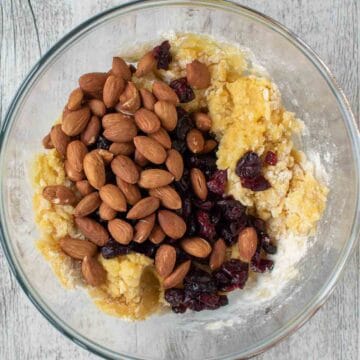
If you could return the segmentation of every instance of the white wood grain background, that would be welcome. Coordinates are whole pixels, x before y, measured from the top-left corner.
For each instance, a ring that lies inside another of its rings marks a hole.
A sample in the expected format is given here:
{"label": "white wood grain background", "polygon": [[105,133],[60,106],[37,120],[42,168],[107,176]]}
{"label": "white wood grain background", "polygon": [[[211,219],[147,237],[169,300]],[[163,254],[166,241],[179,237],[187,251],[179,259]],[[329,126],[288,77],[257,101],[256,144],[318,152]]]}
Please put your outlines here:
{"label": "white wood grain background", "polygon": [[[126,1],[106,0],[0,0],[0,113],[2,118],[16,90],[27,73],[43,53],[66,33],[90,16]],[[360,73],[359,60],[360,0],[240,0],[239,3],[256,9],[278,20],[296,33],[312,47],[329,66],[351,103],[355,116],[359,120],[359,81]],[[345,274],[332,295],[327,302],[309,322],[293,335],[256,359],[263,360],[313,359],[318,360],[342,359],[347,360],[360,359],[360,283],[359,279],[360,269],[359,248],[347,265]],[[29,301],[10,272],[2,252],[0,251],[0,360],[47,359],[94,359],[98,358],[79,347],[63,336],[48,323]]]}

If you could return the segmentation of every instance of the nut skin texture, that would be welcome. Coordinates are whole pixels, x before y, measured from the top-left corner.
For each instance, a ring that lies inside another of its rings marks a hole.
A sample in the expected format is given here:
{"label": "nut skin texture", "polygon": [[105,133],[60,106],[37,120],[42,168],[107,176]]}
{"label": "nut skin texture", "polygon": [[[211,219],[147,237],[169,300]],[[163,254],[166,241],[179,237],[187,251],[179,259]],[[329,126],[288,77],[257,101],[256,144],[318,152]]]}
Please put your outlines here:
{"label": "nut skin texture", "polygon": [[45,149],[53,149],[54,147],[54,146],[51,140],[50,133],[45,136],[44,137],[42,140],[42,144]]}
{"label": "nut skin texture", "polygon": [[240,232],[238,236],[238,241],[239,257],[241,261],[249,263],[254,255],[256,251],[258,241],[257,234],[255,228],[251,227],[247,227]]}
{"label": "nut skin texture", "polygon": [[140,130],[148,134],[153,133],[159,130],[161,125],[160,121],[157,115],[153,112],[144,108],[142,108],[136,111],[134,116],[137,127],[138,126]]}
{"label": "nut skin texture", "polygon": [[170,173],[174,175],[176,181],[180,180],[183,174],[184,168],[184,164],[182,155],[176,150],[174,149],[170,149],[167,154],[168,154],[165,164]]}
{"label": "nut skin texture", "polygon": [[97,209],[99,208],[101,201],[98,192],[92,192],[84,197],[76,206],[74,211],[74,215],[75,217],[79,217],[86,216],[92,213]]}
{"label": "nut skin texture", "polygon": [[133,206],[129,211],[126,216],[127,219],[140,219],[152,214],[153,213],[159,208],[160,203],[159,199],[158,199],[154,197],[150,196],[142,199]]}
{"label": "nut skin texture", "polygon": [[78,260],[82,260],[86,256],[94,256],[97,251],[97,246],[89,241],[87,240],[82,240],[69,237],[71,236],[67,236],[59,240],[59,244],[62,250],[69,256],[73,258]]}
{"label": "nut skin texture", "polygon": [[120,178],[116,176],[116,181],[117,185],[123,193],[125,197],[127,202],[129,205],[133,205],[137,203],[137,202],[141,200],[141,194],[139,189],[137,185],[128,183]]}
{"label": "nut skin texture", "polygon": [[84,96],[84,94],[81,88],[77,88],[70,93],[69,98],[67,104],[67,108],[71,111],[77,110],[80,109]]}
{"label": "nut skin texture", "polygon": [[106,107],[102,100],[96,99],[92,99],[88,101],[88,105],[92,114],[101,118],[102,117],[105,115],[106,111]]}
{"label": "nut skin texture", "polygon": [[88,181],[89,180],[80,180],[75,183],[76,187],[80,193],[83,197],[95,191],[96,190],[92,187]]}
{"label": "nut skin texture", "polygon": [[196,124],[197,129],[203,132],[209,132],[211,129],[212,125],[212,121],[209,115],[206,114],[201,112],[198,112],[194,114],[195,126]]}
{"label": "nut skin texture", "polygon": [[207,66],[197,60],[195,60],[189,64],[186,65],[186,75],[188,83],[193,87],[197,89],[204,89],[208,87],[210,85],[211,77],[210,73]]}
{"label": "nut skin texture", "polygon": [[91,152],[85,155],[83,165],[85,174],[91,186],[98,190],[105,185],[106,178],[105,173],[105,165],[103,160],[101,156],[95,151],[91,151]]}
{"label": "nut skin texture", "polygon": [[186,230],[186,224],[184,220],[179,216],[173,212],[168,210],[159,210],[158,213],[158,220],[159,224],[166,235],[173,239],[180,239],[185,234]]}
{"label": "nut skin texture", "polygon": [[[117,142],[119,143],[124,142],[128,142],[133,140],[137,133],[137,129],[135,124],[133,120],[129,118],[120,118],[119,116],[119,120],[117,123],[107,127],[104,126],[105,129],[103,133],[104,137],[109,140],[113,142]],[[110,116],[115,117],[115,115],[121,115],[119,114],[107,114],[103,119],[103,123],[104,125],[104,120],[106,116]]]}
{"label": "nut skin texture", "polygon": [[99,246],[103,246],[107,243],[109,239],[109,235],[106,229],[101,225],[94,220],[91,219],[87,217],[78,217],[76,218],[75,219],[75,223],[79,229],[87,239]]}
{"label": "nut skin texture", "polygon": [[111,164],[111,168],[114,174],[121,179],[126,182],[131,184],[135,184],[139,179],[139,172],[137,168],[135,163],[128,157],[123,155],[118,155],[112,160]]}
{"label": "nut skin texture", "polygon": [[61,127],[64,133],[69,136],[75,136],[80,134],[86,127],[91,116],[90,110],[86,105],[78,110],[72,111],[63,116]]}
{"label": "nut skin texture", "polygon": [[111,151],[115,156],[118,155],[122,155],[129,156],[133,154],[135,150],[135,146],[134,146],[133,142],[125,142],[121,143],[112,143],[110,146],[109,151]]}
{"label": "nut skin texture", "polygon": [[113,57],[112,64],[112,69],[111,71],[113,75],[118,76],[127,81],[131,80],[132,75],[129,67],[124,60],[120,57]]}
{"label": "nut skin texture", "polygon": [[162,229],[157,223],[152,230],[151,235],[150,233],[149,239],[152,243],[156,244],[160,244],[165,239],[166,235]]}
{"label": "nut skin texture", "polygon": [[152,91],[155,97],[159,100],[167,101],[175,105],[179,103],[179,99],[177,95],[171,87],[165,83],[161,81],[154,81],[152,88]]}
{"label": "nut skin texture", "polygon": [[100,99],[102,98],[102,91],[106,80],[108,75],[106,73],[96,72],[92,72],[94,73],[89,73],[82,75],[79,79],[79,83],[80,87],[83,91],[85,93],[95,98]]}
{"label": "nut skin texture", "polygon": [[175,266],[176,260],[176,251],[174,247],[173,246],[164,244],[160,246],[156,253],[155,260],[155,267],[157,272],[161,277],[165,278],[171,274]]}
{"label": "nut skin texture", "polygon": [[226,245],[223,239],[218,239],[213,246],[213,249],[210,257],[209,264],[211,270],[215,270],[221,267],[221,266],[225,260],[226,254]]}
{"label": "nut skin texture", "polygon": [[192,185],[194,192],[197,196],[197,197],[203,201],[205,201],[208,195],[208,191],[205,176],[201,170],[196,168],[192,168],[190,172],[190,177]]}
{"label": "nut skin texture", "polygon": [[42,193],[44,198],[51,202],[52,203],[58,205],[71,205],[75,203],[76,201],[76,197],[72,190],[62,185],[49,185],[44,188]]}
{"label": "nut skin texture", "polygon": [[155,140],[159,143],[167,150],[171,149],[172,143],[171,139],[169,135],[165,129],[161,127],[158,131],[154,132],[155,133],[148,134],[149,137]]}
{"label": "nut skin texture", "polygon": [[162,127],[167,131],[171,131],[175,129],[177,124],[178,117],[177,116],[176,108],[174,104],[168,101],[160,100],[155,103],[154,108],[155,114],[157,115],[161,122]]}
{"label": "nut skin texture", "polygon": [[108,221],[112,220],[116,217],[117,213],[116,210],[113,209],[104,202],[102,202],[99,207],[99,215],[102,220]]}
{"label": "nut skin texture", "polygon": [[88,284],[95,287],[98,286],[102,285],[106,280],[106,271],[98,261],[98,260],[93,257],[87,256],[85,256],[82,263],[82,273],[85,280]]}
{"label": "nut skin texture", "polygon": [[67,159],[70,165],[75,171],[80,172],[83,170],[83,161],[85,156],[88,152],[87,148],[84,143],[78,140],[74,140],[68,144],[66,153]]}
{"label": "nut skin texture", "polygon": [[134,231],[135,229],[134,234],[133,241],[137,242],[138,243],[142,243],[147,240],[152,231],[153,228],[155,223],[155,215],[154,213],[144,218],[140,219],[139,219],[135,226]]}
{"label": "nut skin texture", "polygon": [[165,289],[172,288],[178,285],[180,285],[188,272],[190,270],[191,262],[192,261],[188,260],[183,263],[176,268],[169,276],[164,279],[163,285]]}
{"label": "nut skin texture", "polygon": [[100,132],[101,126],[100,120],[97,116],[93,115],[90,119],[86,127],[82,133],[81,134],[81,141],[87,146],[94,144],[97,140]]}
{"label": "nut skin texture", "polygon": [[80,172],[74,169],[71,165],[68,160],[65,160],[64,163],[64,169],[67,176],[71,181],[75,182],[83,180],[85,176],[83,171],[80,171]]}
{"label": "nut skin texture", "polygon": [[201,153],[204,154],[210,153],[211,152],[216,148],[218,144],[215,140],[211,139],[207,139],[209,140],[205,140],[204,148],[203,149]]}
{"label": "nut skin texture", "polygon": [[154,96],[151,92],[144,88],[143,88],[139,90],[141,97],[142,103],[144,108],[151,111],[154,111],[154,106],[156,102],[156,100]]}
{"label": "nut skin texture", "polygon": [[108,222],[108,229],[111,235],[114,239],[115,240],[121,244],[125,245],[129,244],[133,237],[133,229],[131,225],[125,221],[124,221],[120,219],[114,219]]}
{"label": "nut skin texture", "polygon": [[143,188],[148,189],[150,189],[165,186],[169,184],[174,180],[174,176],[169,172],[161,169],[149,169],[147,170],[143,170],[140,174],[139,180],[138,181],[138,185]]}
{"label": "nut skin texture", "polygon": [[149,137],[145,136],[138,136],[134,138],[134,143],[137,150],[147,159],[151,162],[158,165],[164,163],[167,157],[167,154],[165,150],[162,145],[155,140]]}
{"label": "nut skin texture", "polygon": [[141,105],[141,101],[139,92],[134,83],[130,81],[129,81],[126,86],[124,92],[120,95],[119,99],[119,103],[116,105],[115,109],[120,112],[128,113],[129,114],[133,114],[139,109]]}
{"label": "nut skin texture", "polygon": [[157,197],[160,201],[162,206],[171,210],[175,210],[183,208],[182,207],[182,201],[180,196],[176,191],[175,189],[170,186],[165,186],[163,187],[155,188],[149,190],[149,194],[152,196]]}
{"label": "nut skin texture", "polygon": [[190,255],[194,256],[198,258],[207,258],[210,254],[212,250],[211,246],[205,239],[198,237],[191,237],[193,238],[188,238],[181,241],[181,246],[185,252],[186,252]]}
{"label": "nut skin texture", "polygon": [[146,75],[153,71],[153,68],[154,70],[156,64],[156,60],[154,56],[152,51],[149,51],[139,60],[135,74],[136,77],[141,77]]}
{"label": "nut skin texture", "polygon": [[54,126],[51,130],[50,134],[50,138],[53,145],[58,152],[61,156],[65,157],[66,153],[67,146],[70,141],[70,137],[63,132],[60,124]]}
{"label": "nut skin texture", "polygon": [[203,151],[205,143],[204,137],[200,131],[196,129],[193,129],[188,132],[186,139],[187,146],[192,153],[197,154],[195,153],[200,153]]}
{"label": "nut skin texture", "polygon": [[118,76],[112,75],[110,75],[106,80],[103,91],[103,101],[105,105],[107,108],[111,108],[115,106],[117,104],[120,94],[124,91],[125,87],[125,83],[124,79]]}
{"label": "nut skin texture", "polygon": [[111,184],[107,184],[100,188],[99,194],[101,199],[104,203],[105,203],[110,207],[116,211],[123,212],[127,210],[126,200],[125,197],[122,192],[116,185]]}

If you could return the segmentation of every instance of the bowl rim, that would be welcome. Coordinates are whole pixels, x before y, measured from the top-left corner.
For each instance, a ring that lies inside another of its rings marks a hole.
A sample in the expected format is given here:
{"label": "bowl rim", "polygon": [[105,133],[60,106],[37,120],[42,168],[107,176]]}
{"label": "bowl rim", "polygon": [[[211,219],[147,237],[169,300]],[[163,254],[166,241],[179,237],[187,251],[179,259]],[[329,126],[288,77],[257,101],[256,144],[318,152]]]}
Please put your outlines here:
{"label": "bowl rim", "polygon": [[[317,69],[327,83],[336,99],[350,138],[355,163],[357,167],[356,178],[357,197],[356,202],[356,207],[351,230],[351,235],[343,249],[335,266],[330,276],[305,308],[290,321],[271,335],[261,340],[250,348],[245,348],[239,352],[216,358],[225,359],[246,358],[254,356],[270,348],[299,328],[316,313],[333,291],[336,284],[344,270],[345,265],[357,244],[360,230],[360,223],[357,219],[360,213],[359,205],[360,197],[359,171],[360,167],[360,135],[349,103],[345,95],[327,66],[313,50],[295,34],[277,21],[258,11],[228,0],[198,0],[194,2],[190,0],[137,0],[113,7],[97,14],[81,23],[55,43],[40,59],[32,68],[18,89],[9,106],[0,130],[0,168],[3,164],[3,156],[7,134],[19,104],[24,98],[37,76],[50,62],[54,57],[84,34],[110,18],[120,12],[125,13],[140,9],[154,8],[164,6],[177,6],[209,7],[227,11],[232,11],[251,18],[283,36],[302,52],[306,57]],[[142,359],[126,354],[121,354],[105,348],[82,335],[62,321],[42,300],[31,286],[17,264],[17,260],[12,256],[12,252],[6,239],[6,226],[3,216],[3,201],[1,201],[0,224],[0,240],[5,256],[12,271],[24,292],[39,311],[55,328],[74,342],[87,350],[105,358],[114,359],[120,356],[136,360]],[[3,195],[0,191],[0,201]],[[0,185],[2,190],[2,176]]]}

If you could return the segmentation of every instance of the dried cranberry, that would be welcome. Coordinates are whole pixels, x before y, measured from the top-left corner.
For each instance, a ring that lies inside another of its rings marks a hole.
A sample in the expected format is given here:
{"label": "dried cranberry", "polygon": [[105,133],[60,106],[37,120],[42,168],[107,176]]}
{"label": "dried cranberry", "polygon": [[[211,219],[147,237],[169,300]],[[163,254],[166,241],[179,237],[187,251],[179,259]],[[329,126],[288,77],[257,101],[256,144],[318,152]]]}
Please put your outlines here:
{"label": "dried cranberry", "polygon": [[151,258],[154,258],[157,250],[158,246],[154,244],[149,241],[144,241],[146,242],[142,243],[131,242],[129,246],[130,247],[132,251],[143,254]]}
{"label": "dried cranberry", "polygon": [[235,236],[237,236],[247,225],[247,218],[246,214],[243,214],[242,216],[235,221],[232,221],[229,226],[231,233]]}
{"label": "dried cranberry", "polygon": [[103,136],[99,136],[96,143],[96,148],[99,149],[103,149],[108,150],[111,144],[111,142],[104,137]]}
{"label": "dried cranberry", "polygon": [[219,270],[218,270],[213,273],[213,277],[216,283],[218,290],[223,291],[230,291],[236,288],[242,289],[245,285],[248,278],[248,274],[249,268],[248,264],[244,263],[239,260],[232,259],[227,261],[221,266]]}
{"label": "dried cranberry", "polygon": [[188,158],[188,166],[191,167],[196,167],[203,171],[206,176],[209,177],[216,171],[216,158],[212,156],[206,155],[193,155]]}
{"label": "dried cranberry", "polygon": [[230,246],[235,243],[236,239],[236,237],[229,228],[225,227],[223,227],[220,231],[220,235],[224,240],[227,245]]}
{"label": "dried cranberry", "polygon": [[194,201],[193,202],[194,206],[202,210],[209,211],[214,207],[214,202],[210,200],[204,201],[196,198],[192,200]]}
{"label": "dried cranberry", "polygon": [[186,151],[187,150],[187,146],[185,142],[185,141],[180,140],[176,139],[177,140],[174,140],[172,144],[172,148],[176,150],[181,154],[183,155]]}
{"label": "dried cranberry", "polygon": [[257,218],[253,216],[248,216],[248,226],[256,227],[254,228],[259,232],[265,232],[266,230],[266,225],[265,221],[259,218]]}
{"label": "dried cranberry", "polygon": [[218,170],[214,172],[214,173],[211,177],[207,182],[207,186],[210,192],[214,193],[218,195],[223,195],[225,191],[225,187],[227,182],[227,171],[225,170]]}
{"label": "dried cranberry", "polygon": [[241,218],[245,212],[245,208],[240,202],[229,196],[227,198],[217,201],[217,205],[219,206],[222,211],[225,218],[229,220],[236,220]]}
{"label": "dried cranberry", "polygon": [[272,152],[273,151],[268,151],[265,157],[265,162],[269,165],[274,165],[272,166],[276,165],[278,160],[277,157],[276,153]]}
{"label": "dried cranberry", "polygon": [[256,192],[261,191],[263,191],[269,189],[271,186],[267,179],[262,175],[260,175],[256,177],[251,179],[241,179],[241,182],[242,186]]}
{"label": "dried cranberry", "polygon": [[190,181],[188,177],[183,175],[183,177],[178,181],[176,181],[175,180],[174,185],[176,189],[180,194],[182,196],[186,196],[188,193],[190,189],[190,185],[189,181]]}
{"label": "dried cranberry", "polygon": [[257,262],[253,261],[251,263],[251,269],[255,272],[263,273],[267,271],[271,271],[272,270],[274,266],[274,262],[272,260],[268,259],[261,259]]}
{"label": "dried cranberry", "polygon": [[254,152],[248,151],[250,152],[245,153],[242,157],[238,162],[236,166],[235,173],[242,179],[251,179],[256,177],[260,175],[261,171],[261,161],[258,155]]}
{"label": "dried cranberry", "polygon": [[213,293],[217,291],[216,285],[212,277],[209,273],[198,268],[191,270],[187,275],[184,280],[184,288],[186,294],[192,296],[192,297],[201,293]]}
{"label": "dried cranberry", "polygon": [[122,245],[115,241],[114,239],[110,238],[106,245],[101,248],[101,252],[102,256],[106,259],[110,259],[116,257],[120,255],[125,255],[129,253],[130,251],[129,247],[125,245]]}
{"label": "dried cranberry", "polygon": [[191,216],[192,210],[192,201],[190,197],[187,197],[183,199],[182,210],[182,216],[186,219]]}
{"label": "dried cranberry", "polygon": [[187,224],[187,228],[186,232],[187,236],[191,237],[196,235],[198,233],[197,228],[197,224],[196,219],[192,216],[188,218]]}
{"label": "dried cranberry", "polygon": [[209,240],[213,240],[216,236],[216,231],[215,226],[211,221],[209,214],[209,213],[202,210],[199,210],[196,215],[196,217],[199,227],[199,235]]}
{"label": "dried cranberry", "polygon": [[210,294],[206,293],[199,295],[199,302],[205,305],[205,308],[209,310],[213,310],[217,309],[221,306],[220,301],[220,296],[215,293]]}
{"label": "dried cranberry", "polygon": [[174,307],[176,307],[183,304],[184,298],[184,290],[175,288],[171,288],[173,289],[167,289],[165,292],[165,299],[168,303]]}
{"label": "dried cranberry", "polygon": [[185,305],[191,310],[198,312],[206,309],[205,305],[201,303],[201,302],[196,299],[195,299],[190,298],[185,300]]}
{"label": "dried cranberry", "polygon": [[180,103],[186,103],[191,101],[195,98],[195,94],[193,90],[188,83],[186,77],[181,78],[177,79],[171,81],[170,86],[175,92],[177,95],[180,101]]}
{"label": "dried cranberry", "polygon": [[216,226],[217,226],[217,225],[221,219],[222,215],[221,210],[217,208],[216,208],[211,212],[210,217],[210,219],[212,223]]}
{"label": "dried cranberry", "polygon": [[175,131],[176,133],[176,137],[180,140],[185,141],[187,133],[192,129],[194,128],[194,124],[188,112],[186,112],[183,108],[179,107],[176,108],[177,112],[178,119],[177,126]]}
{"label": "dried cranberry", "polygon": [[159,45],[154,48],[153,51],[154,56],[157,61],[157,68],[160,69],[168,70],[170,62],[172,61],[172,57],[170,51],[170,45],[169,41],[166,40]]}

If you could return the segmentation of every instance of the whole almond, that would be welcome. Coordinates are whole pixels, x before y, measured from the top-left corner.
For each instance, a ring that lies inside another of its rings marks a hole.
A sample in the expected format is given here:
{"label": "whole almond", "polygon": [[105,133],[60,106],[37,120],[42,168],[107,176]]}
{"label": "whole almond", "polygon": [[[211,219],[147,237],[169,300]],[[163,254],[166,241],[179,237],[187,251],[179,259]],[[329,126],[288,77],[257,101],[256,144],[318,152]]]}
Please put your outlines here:
{"label": "whole almond", "polygon": [[209,115],[206,114],[201,112],[198,112],[194,114],[194,116],[195,124],[198,129],[203,132],[209,132],[211,129],[212,125],[212,121]]}
{"label": "whole almond", "polygon": [[43,138],[42,143],[43,147],[46,149],[50,149],[54,148],[54,146],[51,140],[51,138],[50,133],[48,134]]}
{"label": "whole almond", "polygon": [[163,285],[165,289],[172,288],[176,286],[181,284],[183,280],[189,271],[190,270],[191,262],[190,260],[187,260],[176,268],[169,276],[164,279]]}
{"label": "whole almond", "polygon": [[74,169],[71,165],[68,160],[65,160],[64,163],[64,167],[65,173],[70,180],[74,182],[80,181],[84,179],[85,177],[84,171],[78,171]]}
{"label": "whole almond", "polygon": [[99,119],[97,116],[93,115],[90,119],[85,129],[81,134],[81,141],[87,146],[94,144],[97,141],[101,127],[101,124]]}
{"label": "whole almond", "polygon": [[139,129],[148,134],[153,133],[159,130],[161,125],[159,119],[155,113],[151,111],[144,108],[140,108],[134,115],[136,124],[139,128]]}
{"label": "whole almond", "polygon": [[53,126],[50,133],[50,137],[51,141],[55,148],[59,153],[61,155],[64,157],[66,153],[66,149],[68,144],[70,141],[70,137],[65,134],[62,130],[60,124]]}
{"label": "whole almond", "polygon": [[121,179],[131,184],[135,184],[139,179],[139,172],[135,164],[129,157],[122,155],[118,155],[112,160],[111,164],[111,168],[114,174]]}
{"label": "whole almond", "polygon": [[79,172],[83,170],[83,160],[85,156],[88,152],[87,148],[84,144],[84,143],[78,140],[74,140],[68,144],[66,154],[67,159],[73,169]]}
{"label": "whole almond", "polygon": [[125,221],[124,221],[120,219],[113,219],[108,222],[108,229],[111,235],[117,242],[121,244],[126,245],[130,243],[133,237],[133,229],[131,225]]}
{"label": "whole almond", "polygon": [[81,88],[77,88],[70,93],[67,104],[67,108],[72,111],[80,109],[84,96],[84,94]]}
{"label": "whole almond", "polygon": [[159,207],[160,203],[159,199],[155,198],[155,197],[150,196],[145,198],[144,198],[137,202],[128,212],[126,216],[127,219],[140,219],[145,217],[155,212]]}
{"label": "whole almond", "polygon": [[155,96],[158,100],[165,101],[175,104],[175,105],[179,103],[179,99],[177,95],[171,87],[165,83],[161,81],[154,81],[152,88],[152,91]]}
{"label": "whole almond", "polygon": [[118,76],[112,75],[110,75],[106,80],[103,91],[103,101],[105,105],[107,108],[111,108],[115,106],[118,102],[120,94],[124,91],[125,87],[125,83],[124,79]]}
{"label": "whole almond", "polygon": [[211,270],[215,270],[219,268],[223,263],[225,261],[226,251],[226,247],[225,243],[223,239],[218,239],[213,246],[212,252],[210,257],[209,264]]}
{"label": "whole almond", "polygon": [[176,251],[174,247],[170,245],[164,244],[159,247],[156,253],[155,260],[155,267],[157,272],[160,276],[164,278],[170,275],[174,269],[176,261]]}
{"label": "whole almond", "polygon": [[212,250],[211,246],[205,239],[198,237],[191,237],[193,238],[188,238],[181,241],[181,246],[184,251],[190,255],[199,258],[205,258],[209,256]]}
{"label": "whole almond", "polygon": [[82,262],[82,273],[85,280],[89,285],[94,286],[99,286],[103,284],[106,280],[106,272],[102,265],[98,262],[98,260],[93,257],[87,256],[85,256]]}
{"label": "whole almond", "polygon": [[138,243],[142,243],[147,240],[154,226],[155,222],[155,215],[154,213],[152,214],[139,220],[136,224],[134,230],[134,234],[133,241],[137,242]]}
{"label": "whole almond", "polygon": [[106,221],[108,221],[112,220],[116,217],[117,213],[116,210],[115,210],[109,206],[104,202],[102,202],[99,207],[99,214],[100,218]]}
{"label": "whole almond", "polygon": [[192,168],[190,172],[190,178],[192,186],[194,192],[198,197],[200,199],[204,201],[206,200],[208,193],[207,185],[205,176],[201,170],[196,168]]}
{"label": "whole almond", "polygon": [[112,64],[112,74],[120,77],[127,81],[131,80],[132,75],[129,67],[123,59],[119,57],[113,57]]}
{"label": "whole almond", "polygon": [[75,208],[74,212],[74,216],[79,217],[87,216],[88,215],[94,212],[100,205],[101,201],[98,192],[92,192],[84,197],[77,205]]}
{"label": "whole almond", "polygon": [[204,147],[201,153],[204,154],[210,153],[211,152],[216,148],[218,144],[215,140],[211,139],[207,139],[209,140],[205,140]]}
{"label": "whole almond", "polygon": [[82,196],[85,196],[95,191],[95,190],[90,184],[88,181],[89,180],[79,180],[81,181],[77,181],[75,185],[76,185],[76,187]]}
{"label": "whole almond", "polygon": [[113,126],[118,124],[119,123],[129,121],[133,122],[133,120],[131,116],[125,115],[121,113],[110,113],[105,115],[104,115],[102,119],[102,125],[104,129],[106,129]]}
{"label": "whole almond", "polygon": [[89,241],[72,238],[69,236],[67,236],[59,240],[59,244],[61,248],[66,254],[75,259],[82,260],[86,256],[93,256],[96,254],[97,250],[97,246],[93,243]]}
{"label": "whole almond", "polygon": [[163,187],[155,188],[149,190],[149,194],[159,199],[161,203],[161,205],[167,208],[172,210],[181,209],[182,207],[182,202],[181,198],[174,188],[170,186],[165,186]]}
{"label": "whole almond", "polygon": [[135,151],[134,158],[135,163],[141,167],[142,167],[146,166],[149,162],[149,160],[145,157],[136,149]]}
{"label": "whole almond", "polygon": [[88,105],[92,114],[101,118],[102,117],[105,115],[106,111],[106,107],[102,100],[96,99],[92,99],[88,101]]}
{"label": "whole almond", "polygon": [[100,188],[99,194],[102,201],[115,210],[121,212],[123,212],[127,210],[127,206],[125,197],[122,192],[116,185],[111,184],[107,184]]}
{"label": "whole almond", "polygon": [[110,151],[115,155],[123,155],[128,156],[133,154],[135,150],[135,146],[134,146],[133,142],[129,142],[117,143],[115,142],[111,144],[109,150]]}
{"label": "whole almond", "polygon": [[187,133],[186,140],[187,146],[191,152],[195,153],[200,153],[203,151],[205,143],[204,137],[200,131],[196,129],[192,129]]}
{"label": "whole almond", "polygon": [[102,158],[104,162],[106,165],[110,164],[114,157],[114,154],[108,150],[102,149],[103,148],[99,148],[94,150],[93,151],[98,153]]}
{"label": "whole almond", "polygon": [[62,185],[49,185],[44,188],[42,193],[43,197],[52,203],[58,205],[71,205],[75,203],[76,201],[76,197],[73,191],[67,187]]}
{"label": "whole almond", "polygon": [[152,51],[149,51],[139,60],[135,74],[135,76],[140,77],[146,75],[151,72],[154,68],[156,64],[156,60],[154,56]]}
{"label": "whole almond", "polygon": [[162,145],[155,140],[149,137],[145,136],[135,136],[134,139],[134,143],[137,150],[147,159],[151,162],[155,164],[160,164],[164,163],[167,157],[167,154],[165,150]]}
{"label": "whole almond", "polygon": [[81,89],[86,93],[92,96],[93,97],[100,99],[102,98],[102,91],[106,80],[108,75],[106,73],[92,72],[94,73],[89,73],[82,75],[79,79],[79,84]]}
{"label": "whole almond", "polygon": [[167,131],[171,131],[174,130],[177,124],[177,118],[178,120],[176,108],[174,104],[168,101],[160,100],[155,103],[154,108],[155,113],[160,119],[162,127],[164,127]]}
{"label": "whole almond", "polygon": [[100,155],[96,151],[92,151],[85,155],[83,165],[85,174],[91,186],[92,186],[96,189],[100,189],[101,187],[105,185],[106,178],[105,173],[105,166],[104,161]]}
{"label": "whole almond", "polygon": [[[113,142],[128,142],[133,140],[137,133],[137,129],[135,124],[133,120],[131,119],[123,119],[116,124],[115,124],[105,129],[103,133],[104,137],[109,140]],[[110,114],[113,115],[117,115],[115,114]]]}
{"label": "whole almond", "polygon": [[204,89],[208,87],[210,85],[211,77],[208,67],[204,64],[198,61],[199,60],[194,60],[194,61],[186,65],[186,77],[189,84],[193,87],[197,89]]}
{"label": "whole almond", "polygon": [[180,180],[183,174],[184,168],[184,164],[182,156],[176,149],[170,149],[167,154],[167,158],[165,162],[165,164],[170,173],[174,175],[176,181]]}
{"label": "whole almond", "polygon": [[133,114],[139,109],[141,105],[141,101],[139,92],[133,82],[129,81],[126,86],[125,89],[119,98],[119,102],[116,106],[115,109],[120,112],[124,112],[126,113]]}
{"label": "whole almond", "polygon": [[69,136],[75,136],[80,134],[86,127],[90,118],[90,109],[86,106],[78,110],[72,111],[67,114],[62,120],[62,129],[65,134]]}
{"label": "whole almond", "polygon": [[252,227],[247,227],[240,232],[238,236],[238,241],[239,257],[241,261],[249,263],[256,252],[258,241],[256,230]]}
{"label": "whole almond", "polygon": [[165,239],[166,235],[162,229],[157,223],[153,228],[149,237],[149,239],[152,243],[156,244],[160,244]]}
{"label": "whole almond", "polygon": [[186,224],[182,217],[179,216],[173,212],[168,210],[160,210],[158,213],[158,220],[161,227],[165,234],[171,238],[175,239],[179,239],[185,234],[186,230]]}
{"label": "whole almond", "polygon": [[143,88],[139,90],[141,97],[142,103],[144,108],[148,110],[153,111],[154,109],[154,105],[156,101],[156,100],[152,93],[146,89],[144,88]]}
{"label": "whole almond", "polygon": [[141,194],[139,189],[137,185],[128,183],[118,177],[116,177],[116,182],[118,187],[120,188],[124,195],[128,204],[133,205],[137,203],[137,202],[141,200]]}
{"label": "whole almond", "polygon": [[165,129],[161,127],[158,131],[154,132],[155,133],[148,134],[149,137],[155,140],[159,143],[166,149],[170,149],[172,144],[171,139],[168,133]]}
{"label": "whole almond", "polygon": [[139,180],[138,181],[138,185],[143,188],[149,189],[154,188],[165,186],[169,184],[174,180],[174,176],[169,172],[161,169],[149,169],[147,170],[143,170],[140,174]]}
{"label": "whole almond", "polygon": [[104,246],[108,241],[110,237],[108,231],[100,224],[94,220],[88,217],[76,217],[74,221],[76,225],[83,235],[92,242],[99,246]]}

